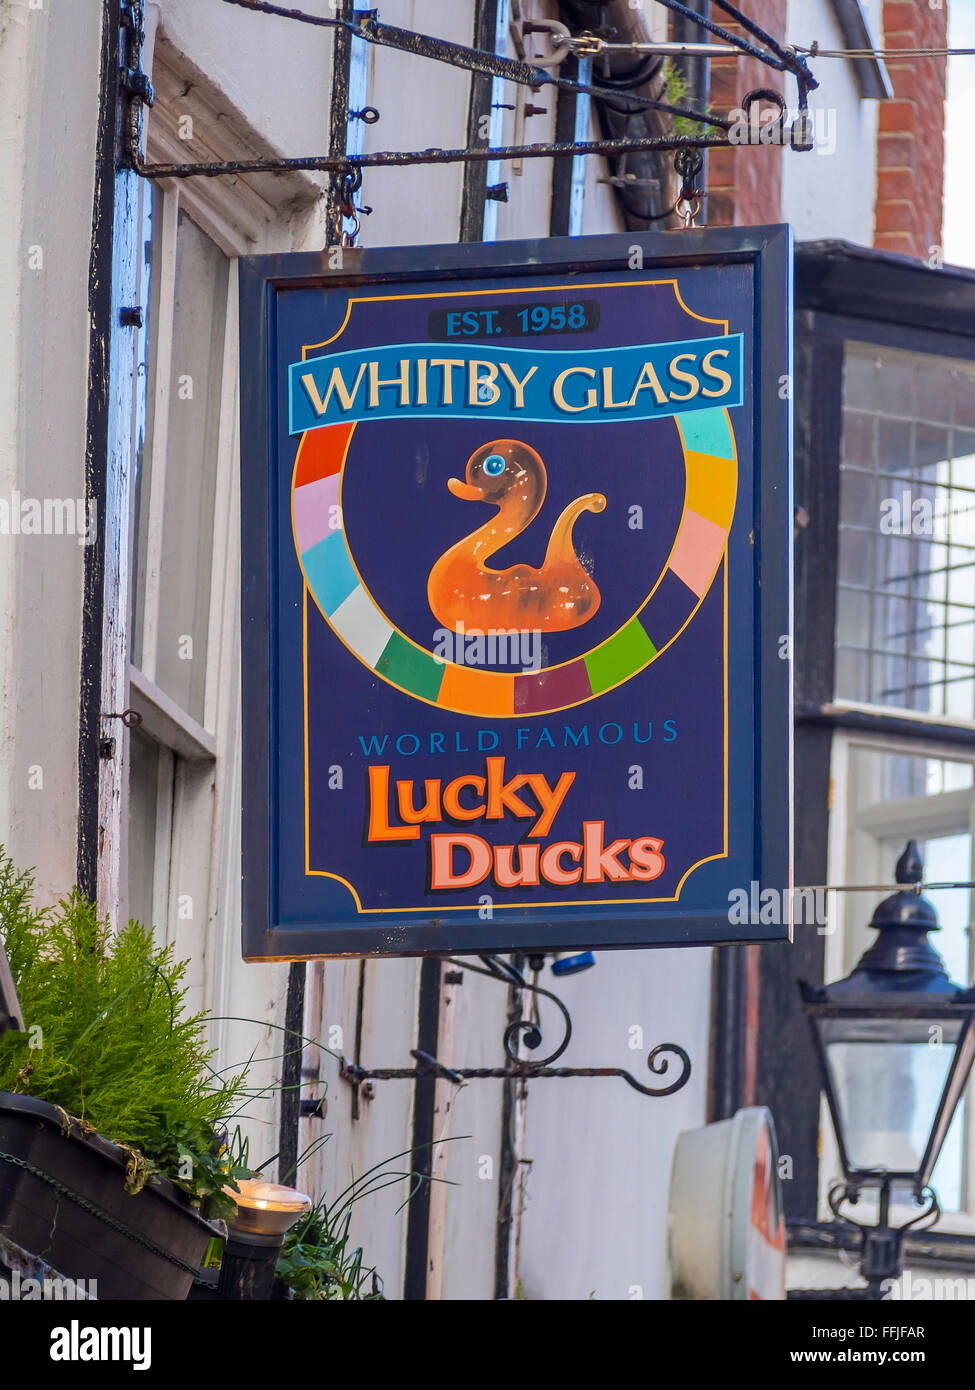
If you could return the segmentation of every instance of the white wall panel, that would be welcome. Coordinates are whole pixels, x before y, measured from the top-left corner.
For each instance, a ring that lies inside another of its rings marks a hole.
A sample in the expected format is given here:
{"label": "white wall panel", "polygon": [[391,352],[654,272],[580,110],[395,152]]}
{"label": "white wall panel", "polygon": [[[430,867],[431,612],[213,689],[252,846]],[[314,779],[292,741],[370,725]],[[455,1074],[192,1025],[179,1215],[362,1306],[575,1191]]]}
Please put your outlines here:
{"label": "white wall panel", "polygon": [[[851,61],[824,57],[810,62],[820,87],[810,95],[809,104],[813,114],[816,148],[811,152],[783,151],[783,220],[792,224],[797,240],[840,238],[865,246],[873,243],[876,184],[876,139],[879,102],[861,100]],[[829,0],[789,0],[787,41],[808,47],[816,39],[822,48],[847,48]],[[795,81],[786,79],[786,100],[795,103]],[[872,13],[868,15],[879,43],[882,28]]]}

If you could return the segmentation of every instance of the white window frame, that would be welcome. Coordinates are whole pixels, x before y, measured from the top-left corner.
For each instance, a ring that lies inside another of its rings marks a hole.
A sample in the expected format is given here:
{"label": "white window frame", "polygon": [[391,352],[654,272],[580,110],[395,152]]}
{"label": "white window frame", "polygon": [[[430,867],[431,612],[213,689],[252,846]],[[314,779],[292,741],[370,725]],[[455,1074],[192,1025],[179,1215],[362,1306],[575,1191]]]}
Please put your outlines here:
{"label": "white window frame", "polygon": [[[975,752],[948,742],[932,742],[860,731],[835,730],[832,740],[828,833],[827,884],[842,885],[850,883],[849,864],[851,751],[861,748],[902,755],[975,764]],[[877,831],[885,836],[922,839],[965,827],[960,813],[967,812],[967,828],[972,837],[972,856],[967,877],[975,881],[975,783],[972,788],[904,799],[880,811],[874,818]],[[877,934],[868,927],[874,904],[886,895],[861,892],[827,894],[827,921],[825,934],[824,979],[828,982],[845,977]],[[938,1224],[938,1231],[975,1234],[975,1089],[966,1088],[961,1209],[944,1213]],[[819,1202],[821,1219],[832,1218],[825,1196],[842,1171],[828,1108],[821,1097],[820,1122],[821,1145]],[[893,864],[868,868],[864,881],[893,884]],[[972,980],[975,963],[972,925],[968,927],[968,980]],[[969,891],[971,921],[975,915],[975,892]],[[899,1222],[917,1211],[895,1212],[894,1220]]]}
{"label": "white window frame", "polygon": [[[158,314],[148,349],[153,352],[154,424],[148,498],[144,498],[140,523],[146,533],[146,560],[141,650],[129,666],[129,705],[142,715],[142,729],[159,747],[152,916],[164,942],[176,944],[178,954],[188,954],[174,905],[192,899],[190,927],[197,930],[214,912],[213,836],[218,820],[212,798],[197,810],[178,760],[215,769],[227,712],[221,697],[221,668],[228,659],[227,645],[237,642],[236,593],[230,577],[232,536],[236,529],[238,328],[237,258],[248,249],[244,235],[232,232],[230,198],[220,188],[203,197],[180,181],[170,180],[155,185],[159,200],[160,251],[156,265]],[[199,722],[155,683],[169,419],[172,386],[171,365],[178,217],[182,209],[227,257],[227,290],[219,402],[203,720]],[[202,903],[199,892],[209,879]],[[213,777],[215,796],[223,802]],[[174,834],[183,848],[177,853]]]}
{"label": "white window frame", "polygon": [[[128,705],[142,715],[142,730],[159,746],[152,914],[161,938],[190,963],[191,1005],[226,1011],[233,965],[239,953],[240,904],[239,433],[238,387],[239,365],[238,257],[288,248],[321,195],[321,180],[300,172],[260,183],[237,178],[158,179],[160,254],[152,271],[159,277],[158,312],[146,351],[158,354],[153,364],[154,428],[152,467],[142,516],[147,542],[142,649],[128,665]],[[156,647],[163,523],[178,218],[182,210],[226,255],[228,276],[220,388],[203,716],[201,723],[156,685]],[[152,35],[152,76],[158,97],[145,129],[148,162],[183,162],[188,152],[179,130],[188,91],[206,158],[216,161],[240,155],[270,153],[255,146],[253,132],[229,111],[227,99],[185,73],[185,60],[161,31]],[[122,823],[120,920],[128,914],[127,812]],[[145,370],[135,378],[144,420],[148,382]],[[177,906],[186,895],[193,899],[193,918],[181,920]],[[226,1022],[215,1029],[218,1047]],[[136,585],[134,554],[129,584]]]}

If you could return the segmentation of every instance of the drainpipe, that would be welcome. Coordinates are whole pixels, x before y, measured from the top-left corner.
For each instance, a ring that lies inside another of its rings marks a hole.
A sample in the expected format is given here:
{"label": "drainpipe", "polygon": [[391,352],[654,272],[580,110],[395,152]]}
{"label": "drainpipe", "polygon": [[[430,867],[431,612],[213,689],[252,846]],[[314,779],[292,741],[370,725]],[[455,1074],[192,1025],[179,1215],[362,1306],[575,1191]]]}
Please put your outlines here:
{"label": "drainpipe", "polygon": [[101,64],[89,286],[90,321],[87,402],[85,480],[86,507],[95,507],[98,521],[94,542],[85,548],[82,606],[82,631],[79,715],[79,795],[77,863],[78,887],[86,900],[93,903],[97,900],[102,659],[105,557],[105,508],[109,430],[109,397],[108,366],[112,325],[113,233],[117,149],[121,13],[121,0],[102,0]]}
{"label": "drainpipe", "polygon": [[[660,55],[622,54],[602,54],[594,62],[593,85],[605,90],[606,96],[594,99],[604,138],[656,138],[673,136],[673,116],[654,110],[627,112],[627,94],[666,100],[663,72],[664,60]],[[628,153],[608,159],[613,188],[629,231],[680,226],[677,216],[661,216],[677,199],[680,182],[674,168],[672,154],[649,151]],[[577,34],[588,29],[614,42],[648,43],[655,39],[643,10],[631,7],[630,0],[562,0],[560,9],[563,21]],[[691,84],[683,105],[707,104],[708,64],[706,59],[680,60],[694,66],[684,69]],[[680,20],[691,32],[676,32],[677,15],[673,38],[700,41],[702,35],[689,20]],[[710,0],[688,0],[689,7],[706,14]]]}

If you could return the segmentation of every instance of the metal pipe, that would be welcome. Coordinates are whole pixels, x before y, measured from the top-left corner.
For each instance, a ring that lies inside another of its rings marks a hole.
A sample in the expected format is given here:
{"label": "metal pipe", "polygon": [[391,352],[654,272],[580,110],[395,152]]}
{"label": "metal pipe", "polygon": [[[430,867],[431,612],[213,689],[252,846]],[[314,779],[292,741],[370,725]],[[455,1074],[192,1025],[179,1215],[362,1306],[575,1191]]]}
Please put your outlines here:
{"label": "metal pipe", "polygon": [[619,44],[608,42],[602,42],[600,52],[635,52],[668,56],[696,56],[740,58],[749,56],[741,50],[732,46],[703,43],[666,41],[645,43]]}
{"label": "metal pipe", "polygon": [[112,324],[113,235],[118,122],[121,18],[121,0],[102,0],[101,66],[88,299],[90,324],[88,364],[85,474],[86,506],[95,508],[98,523],[93,544],[85,547],[82,612],[81,671],[79,705],[77,873],[78,890],[89,903],[97,900],[99,758],[105,558],[105,507],[109,426],[108,363]]}
{"label": "metal pipe", "polygon": [[[644,11],[630,7],[628,0],[608,0],[595,6],[591,0],[566,0],[562,9],[575,31],[598,25],[601,31],[611,31],[612,41],[603,45],[594,62],[593,87],[605,94],[595,99],[603,134],[613,139],[662,140],[673,133],[672,117],[659,111],[634,109],[633,97],[666,100],[663,54],[649,51],[657,46]],[[612,186],[629,230],[644,229],[653,223],[664,226],[677,224],[665,213],[677,200],[678,178],[670,160],[664,160],[656,150],[635,148],[610,154]]]}
{"label": "metal pipe", "polygon": [[355,167],[404,166],[534,158],[570,158],[582,154],[608,155],[646,151],[669,151],[730,146],[730,140],[723,136],[675,136],[670,138],[614,139],[551,145],[543,144],[477,149],[430,149],[422,151],[383,151],[357,156],[314,156],[292,159],[241,160],[218,163],[156,164],[139,162],[137,172],[147,178],[213,177],[232,174],[277,173],[305,170],[325,171]]}
{"label": "metal pipe", "polygon": [[[349,94],[352,35],[348,28],[339,26],[334,30],[329,109],[328,148],[331,156],[347,154],[349,111]],[[342,176],[334,172],[328,181],[326,209],[327,241],[341,243],[343,225],[340,207],[342,196]],[[353,13],[353,0],[337,0],[340,12],[338,17],[344,20],[351,20]]]}
{"label": "metal pipe", "polygon": [[[459,242],[477,242],[483,239],[486,198],[487,170],[479,165],[469,163],[465,165],[459,235]],[[471,72],[468,108],[467,143],[470,148],[479,140],[482,117],[491,117],[493,78],[481,73]],[[480,0],[476,3],[473,37],[475,48],[483,51],[493,47],[496,41],[498,9],[498,0]]]}

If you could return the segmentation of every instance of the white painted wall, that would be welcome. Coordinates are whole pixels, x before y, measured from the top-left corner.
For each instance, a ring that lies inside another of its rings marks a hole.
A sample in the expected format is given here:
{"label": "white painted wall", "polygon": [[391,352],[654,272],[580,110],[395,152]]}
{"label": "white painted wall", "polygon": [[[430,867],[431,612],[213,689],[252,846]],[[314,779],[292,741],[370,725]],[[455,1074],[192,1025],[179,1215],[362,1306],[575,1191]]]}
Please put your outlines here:
{"label": "white painted wall", "polygon": [[[466,73],[451,66],[370,44],[368,103],[380,110],[380,122],[366,128],[365,150],[396,149],[420,150],[430,147],[461,147],[465,146],[469,82]],[[375,209],[363,222],[361,244],[373,246],[436,244],[456,241],[463,186],[463,165],[453,164],[419,169],[406,167],[364,171],[362,191],[357,200]],[[473,12],[469,0],[430,4],[430,0],[392,0],[382,8],[381,20],[395,26],[436,35],[469,46],[473,37]]]}
{"label": "white painted wall", "polygon": [[[792,224],[797,240],[840,239],[867,246],[873,244],[876,183],[876,143],[878,102],[861,100],[851,61],[822,57],[811,64],[821,86],[809,96],[818,148],[808,152],[783,150],[783,219]],[[816,40],[823,49],[846,47],[829,0],[790,0],[788,8],[787,41],[808,47]],[[876,39],[882,38],[878,0],[872,0],[866,8]],[[790,78],[786,84],[787,101],[795,101],[795,84]]]}
{"label": "white painted wall", "polygon": [[[279,154],[293,156],[319,151],[327,134],[331,37],[328,30],[242,10],[218,0],[150,0],[162,17],[163,27],[174,45],[190,58],[225,95],[230,109],[243,113],[256,132]],[[298,8],[310,14],[329,18],[334,12],[328,0],[303,0]]]}
{"label": "white painted wall", "polygon": [[[530,1084],[525,1155],[530,1160],[519,1274],[525,1298],[621,1300],[669,1298],[666,1240],[667,1205],[673,1148],[679,1132],[705,1124],[711,953],[708,949],[597,953],[597,966],[554,986],[573,1014],[573,1042],[558,1064],[623,1067],[645,1085],[661,1086],[679,1074],[679,1062],[671,1057],[669,1076],[655,1076],[647,1067],[647,1054],[660,1042],[676,1042],[691,1055],[693,1069],[690,1083],[670,1098],[643,1097],[621,1079],[539,1080]],[[632,1027],[642,1028],[643,1049],[630,1048]]]}
{"label": "white painted wall", "polygon": [[[97,0],[50,0],[43,10],[29,9],[28,0],[9,0],[0,12],[0,321],[0,499],[84,497],[88,278],[91,237],[101,8]],[[0,839],[21,867],[36,865],[40,898],[50,902],[68,888],[75,878],[81,607],[84,549],[72,535],[0,536]]]}

